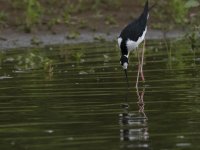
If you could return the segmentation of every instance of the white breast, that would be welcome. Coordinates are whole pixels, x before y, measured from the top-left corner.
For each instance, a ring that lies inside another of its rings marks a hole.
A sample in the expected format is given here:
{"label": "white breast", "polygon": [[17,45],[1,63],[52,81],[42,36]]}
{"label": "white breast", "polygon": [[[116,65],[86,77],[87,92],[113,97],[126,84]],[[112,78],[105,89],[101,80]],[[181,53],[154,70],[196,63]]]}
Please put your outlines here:
{"label": "white breast", "polygon": [[122,38],[120,36],[118,39],[118,43],[119,47],[121,46]]}
{"label": "white breast", "polygon": [[139,37],[137,41],[133,41],[129,39],[127,40],[126,44],[129,52],[133,50],[138,47],[140,43],[144,40],[147,30],[147,27],[146,27],[144,32],[143,33],[141,37]]}

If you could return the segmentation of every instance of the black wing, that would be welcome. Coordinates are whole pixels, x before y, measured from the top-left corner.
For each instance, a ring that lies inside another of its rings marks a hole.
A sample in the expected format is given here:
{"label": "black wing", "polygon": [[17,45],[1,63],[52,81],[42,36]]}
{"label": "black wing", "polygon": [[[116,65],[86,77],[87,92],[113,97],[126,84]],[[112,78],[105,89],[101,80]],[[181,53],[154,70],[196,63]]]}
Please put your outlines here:
{"label": "black wing", "polygon": [[134,41],[137,41],[139,37],[141,37],[146,28],[147,24],[148,14],[149,16],[148,11],[148,0],[147,1],[145,5],[143,13],[141,14],[139,18],[132,22],[124,28],[120,35],[121,38],[122,36],[122,39],[127,40],[125,39],[130,39]]}

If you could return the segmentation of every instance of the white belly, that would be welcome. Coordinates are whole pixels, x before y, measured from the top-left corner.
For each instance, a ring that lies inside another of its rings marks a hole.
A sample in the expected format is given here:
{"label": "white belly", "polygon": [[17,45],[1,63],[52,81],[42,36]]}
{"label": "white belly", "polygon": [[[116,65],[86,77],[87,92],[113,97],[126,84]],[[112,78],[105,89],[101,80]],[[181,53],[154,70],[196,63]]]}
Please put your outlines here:
{"label": "white belly", "polygon": [[137,48],[139,45],[144,39],[147,31],[147,27],[146,27],[144,32],[143,33],[141,37],[139,37],[137,41],[133,41],[129,39],[127,40],[126,45],[129,52]]}

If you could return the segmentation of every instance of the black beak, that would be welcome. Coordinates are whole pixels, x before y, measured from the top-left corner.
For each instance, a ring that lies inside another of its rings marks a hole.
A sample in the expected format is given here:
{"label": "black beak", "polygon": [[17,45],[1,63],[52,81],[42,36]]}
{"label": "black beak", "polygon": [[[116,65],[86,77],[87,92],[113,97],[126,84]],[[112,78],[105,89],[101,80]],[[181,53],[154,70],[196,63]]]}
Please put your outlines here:
{"label": "black beak", "polygon": [[128,89],[129,87],[129,83],[127,73],[127,69],[124,69],[126,78]]}

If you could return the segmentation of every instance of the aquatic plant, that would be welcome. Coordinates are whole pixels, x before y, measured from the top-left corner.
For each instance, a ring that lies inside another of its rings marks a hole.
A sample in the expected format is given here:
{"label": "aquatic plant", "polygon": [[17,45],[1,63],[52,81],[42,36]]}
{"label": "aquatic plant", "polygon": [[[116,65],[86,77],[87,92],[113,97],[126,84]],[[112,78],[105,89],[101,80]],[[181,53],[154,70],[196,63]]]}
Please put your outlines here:
{"label": "aquatic plant", "polygon": [[32,45],[34,45],[38,46],[42,44],[42,41],[36,37],[32,37],[31,42]]}
{"label": "aquatic plant", "polygon": [[[158,19],[155,19],[160,21],[156,23],[153,23],[152,27],[167,30],[168,30],[172,28],[178,24],[180,29],[180,26],[183,27],[187,26],[190,18],[189,17],[189,13],[191,9],[191,8],[198,7],[199,5],[199,1],[197,0],[171,0],[167,1],[163,0],[159,0],[161,1],[157,1],[157,5],[158,6],[154,7],[152,15],[154,17]],[[164,21],[168,20],[168,23],[163,24],[162,22],[166,22]],[[195,19],[195,23],[196,22],[199,20]],[[157,13],[158,12],[160,13]]]}
{"label": "aquatic plant", "polygon": [[70,14],[79,12],[84,10],[88,8],[86,4],[85,6],[86,3],[82,0],[78,0],[76,3],[72,3],[69,1],[67,1],[67,3],[65,11],[66,11]]}
{"label": "aquatic plant", "polygon": [[53,65],[53,60],[52,60],[45,55],[40,52],[36,49],[35,50],[29,51],[22,55],[20,54],[15,57],[15,68],[18,70],[29,70],[34,69],[43,68],[45,72],[52,72],[53,70],[52,63]]}
{"label": "aquatic plant", "polygon": [[52,73],[54,68],[53,67],[53,60],[49,59],[50,58],[45,58],[43,62],[43,65],[45,72]]}
{"label": "aquatic plant", "polygon": [[101,35],[95,35],[94,38],[95,41],[104,42],[106,41],[105,37],[104,37]]}
{"label": "aquatic plant", "polygon": [[71,31],[73,32],[68,33],[66,37],[68,39],[77,39],[80,35],[80,33],[75,31]]}
{"label": "aquatic plant", "polygon": [[93,4],[92,8],[96,10],[102,5],[108,5],[110,7],[119,8],[122,2],[122,0],[95,0]]}
{"label": "aquatic plant", "polygon": [[106,16],[105,20],[105,24],[108,25],[116,25],[117,23],[117,22],[113,16],[109,15],[110,16]]}
{"label": "aquatic plant", "polygon": [[8,19],[8,14],[6,12],[2,11],[0,11],[0,26],[5,26],[6,25],[7,17]]}
{"label": "aquatic plant", "polygon": [[79,29],[86,29],[88,26],[85,20],[80,20],[79,23]]}
{"label": "aquatic plant", "polygon": [[185,8],[185,3],[183,6],[183,1],[181,0],[172,0],[170,1],[169,2],[169,7],[173,18],[176,23],[180,23],[184,22],[186,17],[185,16],[187,15],[188,11],[189,10]]}
{"label": "aquatic plant", "polygon": [[85,54],[81,51],[74,51],[74,53],[73,51],[71,55],[72,59],[73,59],[77,62],[75,63],[79,63],[82,62],[80,61],[84,59],[82,59],[84,55]]}
{"label": "aquatic plant", "polygon": [[47,24],[48,29],[51,30],[52,29],[54,25],[59,24],[62,22],[60,18],[53,18],[49,20]]}
{"label": "aquatic plant", "polygon": [[198,44],[200,41],[200,35],[199,37],[200,33],[200,26],[198,25],[194,26],[193,28],[188,31],[189,32],[185,34],[184,39],[186,42],[187,43],[189,44],[191,49],[192,49],[193,54],[194,66],[196,66],[196,50],[199,49],[199,44]]}
{"label": "aquatic plant", "polygon": [[37,0],[24,0],[25,6],[26,4],[25,17],[25,31],[27,32],[31,32],[32,26],[35,24],[40,23],[41,15],[42,17],[43,8],[41,6],[39,1]]}
{"label": "aquatic plant", "polygon": [[4,57],[4,55],[2,51],[0,51],[0,69],[2,64]]}
{"label": "aquatic plant", "polygon": [[170,5],[169,5],[171,9],[173,15],[172,15],[174,20],[175,20],[176,23],[181,23],[186,21],[187,19],[187,15],[189,11],[190,8],[197,7],[199,6],[199,1],[195,0],[188,0],[185,2],[182,0],[171,0]]}
{"label": "aquatic plant", "polygon": [[188,8],[198,7],[200,4],[200,2],[197,0],[189,0],[185,3],[185,7]]}

